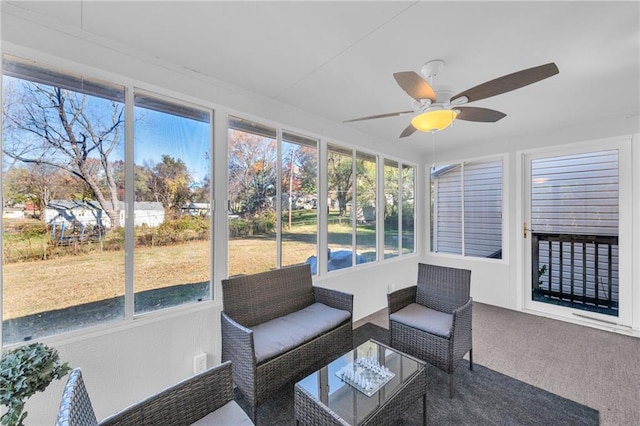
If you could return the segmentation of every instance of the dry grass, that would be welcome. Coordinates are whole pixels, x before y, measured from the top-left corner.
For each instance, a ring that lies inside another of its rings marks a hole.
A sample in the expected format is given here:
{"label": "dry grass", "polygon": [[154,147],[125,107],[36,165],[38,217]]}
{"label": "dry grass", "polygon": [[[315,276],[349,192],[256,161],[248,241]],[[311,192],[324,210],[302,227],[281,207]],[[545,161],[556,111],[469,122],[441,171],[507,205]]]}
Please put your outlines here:
{"label": "dry grass", "polygon": [[[47,260],[5,264],[3,268],[3,319],[10,319],[86,303],[122,296],[124,292],[124,252],[104,251],[106,252],[63,257]],[[201,282],[209,280],[209,241],[199,241],[181,245],[136,248],[134,258],[135,292],[166,287],[178,284]],[[229,267],[230,275],[243,273],[248,274],[267,270],[275,266],[275,238],[252,238],[229,240]],[[308,257],[315,254],[315,244],[311,242],[284,241],[283,264],[303,263]]]}
{"label": "dry grass", "polygon": [[[3,265],[3,319],[5,320],[122,296],[124,292],[125,272],[125,251],[105,251],[17,263],[7,263]],[[134,250],[134,286],[136,292],[161,288],[182,284],[203,282],[210,280],[210,241],[195,241],[189,243],[155,247],[139,247]],[[276,243],[275,236],[230,239],[228,243],[228,275],[249,274],[265,271],[276,267]],[[282,266],[303,263],[311,256],[316,255],[316,224],[297,226],[294,233],[283,230]],[[344,225],[331,225],[330,230],[331,248],[350,248],[351,228]]]}

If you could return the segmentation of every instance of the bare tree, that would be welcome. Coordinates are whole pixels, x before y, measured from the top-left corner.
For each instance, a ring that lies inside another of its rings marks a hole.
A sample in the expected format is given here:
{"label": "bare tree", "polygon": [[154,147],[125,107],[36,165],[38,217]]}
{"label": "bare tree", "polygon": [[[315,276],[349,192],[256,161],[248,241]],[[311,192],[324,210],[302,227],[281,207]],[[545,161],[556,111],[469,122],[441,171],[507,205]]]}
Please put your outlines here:
{"label": "bare tree", "polygon": [[4,154],[18,162],[43,166],[64,171],[84,182],[101,207],[109,217],[113,225],[120,226],[119,206],[117,184],[111,165],[116,150],[122,142],[124,105],[120,102],[99,98],[60,88],[24,81],[12,85],[11,101],[4,104],[3,148]]}

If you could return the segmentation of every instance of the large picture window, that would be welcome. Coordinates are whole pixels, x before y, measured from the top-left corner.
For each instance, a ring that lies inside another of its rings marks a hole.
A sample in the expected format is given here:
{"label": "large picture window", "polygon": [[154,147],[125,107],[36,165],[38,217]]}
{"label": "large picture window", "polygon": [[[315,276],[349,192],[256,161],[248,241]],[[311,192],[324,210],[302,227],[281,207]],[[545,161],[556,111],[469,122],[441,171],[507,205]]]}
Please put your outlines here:
{"label": "large picture window", "polygon": [[5,57],[3,65],[3,208],[3,344],[10,344],[124,318],[125,262],[122,206],[124,183],[124,88],[106,83],[37,66],[30,62]]}
{"label": "large picture window", "polygon": [[228,200],[229,204],[228,227],[229,231],[228,248],[228,275],[248,274],[270,270],[277,266],[277,243],[276,239],[277,221],[276,205],[277,177],[277,133],[276,129],[230,116],[228,135]]}
{"label": "large picture window", "polygon": [[145,94],[135,94],[134,158],[134,195],[133,222],[135,239],[134,268],[135,313],[139,313],[180,304],[208,299],[210,295],[210,222],[211,218],[210,197],[210,112],[162,100]]}
{"label": "large picture window", "polygon": [[415,190],[416,180],[415,167],[408,165],[402,165],[402,191],[401,195],[402,199],[401,222],[401,235],[400,242],[403,254],[415,253],[415,212],[416,208],[415,199]]}
{"label": "large picture window", "polygon": [[[146,313],[212,299],[212,194],[213,134],[211,110],[167,97],[3,55],[2,192],[3,197],[2,248],[3,341],[5,345],[133,318]],[[229,117],[228,131],[227,228],[227,275],[250,274],[298,264],[309,264],[314,275],[415,252],[415,167],[381,158],[376,155],[332,144],[294,132],[235,117]],[[319,165],[320,152],[326,153],[327,165]],[[319,198],[321,183],[327,191]],[[326,229],[320,230],[319,223],[326,223]]]}
{"label": "large picture window", "polygon": [[229,236],[228,242],[229,276],[254,273],[307,262],[312,264],[313,273],[316,265],[318,208],[317,189],[317,141],[291,132],[283,131],[279,142],[277,129],[235,117],[230,117],[229,123],[228,176],[229,214],[228,218]]}
{"label": "large picture window", "polygon": [[431,168],[431,248],[432,252],[449,253],[477,257],[502,258],[502,159],[468,162],[439,166]]}
{"label": "large picture window", "polygon": [[328,271],[346,268],[359,264],[377,260],[377,228],[376,224],[377,210],[377,157],[348,149],[329,143],[327,153],[328,157],[327,172],[327,200],[328,204],[327,235],[328,244],[327,259]]}
{"label": "large picture window", "polygon": [[281,153],[281,180],[282,184],[281,197],[281,266],[288,266],[313,261],[317,255],[318,213],[318,182],[317,141],[288,132],[283,132]]}
{"label": "large picture window", "polygon": [[[3,344],[10,344],[120,320],[142,313],[210,298],[210,192],[211,134],[210,112],[166,101],[149,95],[135,94],[133,133],[134,164],[129,164],[125,152],[125,87],[57,70],[6,55],[3,59],[3,251]],[[129,246],[134,247],[132,268],[126,269],[125,252]],[[133,304],[125,303],[127,289],[133,289]],[[133,229],[133,241],[126,241],[127,229]],[[134,204],[125,203],[130,196]]]}
{"label": "large picture window", "polygon": [[400,252],[400,210],[399,205],[400,201],[399,184],[399,163],[385,158],[384,163],[384,229],[385,233],[384,244],[384,257],[389,258],[399,256]]}
{"label": "large picture window", "polygon": [[414,234],[415,230],[415,167],[387,159],[385,159],[383,168],[384,176],[384,196],[385,200],[384,217],[384,258],[390,258],[415,252]]}

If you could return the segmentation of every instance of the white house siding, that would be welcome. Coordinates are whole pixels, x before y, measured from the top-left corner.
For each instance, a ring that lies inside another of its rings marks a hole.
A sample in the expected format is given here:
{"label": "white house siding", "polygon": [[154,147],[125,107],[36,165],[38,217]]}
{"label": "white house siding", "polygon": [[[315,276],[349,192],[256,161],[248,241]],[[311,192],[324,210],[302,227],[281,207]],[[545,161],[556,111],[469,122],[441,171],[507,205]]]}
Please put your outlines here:
{"label": "white house siding", "polygon": [[[108,215],[99,206],[96,202],[90,201],[84,202],[65,200],[53,200],[45,207],[45,223],[52,224],[69,226],[78,225],[86,226],[91,225],[101,225],[107,229],[111,228],[111,221]],[[164,209],[161,202],[136,202],[134,205],[134,226],[140,226],[144,225],[152,227],[158,226],[164,222]],[[120,221],[124,224],[125,210],[125,206],[122,202],[119,207],[120,209]]]}
{"label": "white house siding", "polygon": [[108,229],[111,224],[109,217],[96,203],[90,202],[63,200],[53,200],[46,205],[45,210],[45,223],[50,224],[70,226],[79,225],[85,226],[92,225],[101,225]]}
{"label": "white house siding", "polygon": [[434,252],[462,254],[462,189],[461,184],[462,180],[461,167],[457,166],[437,176],[433,183],[434,187],[434,223],[433,221],[434,248]]}
{"label": "white house siding", "polygon": [[[464,254],[465,256],[488,257],[500,251],[502,246],[502,159],[488,161],[472,162],[445,168],[434,174],[434,251],[445,253]],[[462,250],[463,238],[463,213],[464,215],[464,251]]]}
{"label": "white house siding", "polygon": [[24,219],[25,215],[24,216],[24,211],[23,209],[13,208],[4,208],[3,211],[3,218],[6,219]]}
{"label": "white house siding", "polygon": [[134,226],[141,226],[145,225],[151,227],[156,227],[163,223],[165,218],[164,209],[161,202],[134,202]]}
{"label": "white house siding", "polygon": [[[618,150],[610,150],[576,155],[547,158],[532,161],[532,228],[535,233],[566,234],[604,236],[618,236],[619,219],[618,158]],[[611,299],[618,302],[618,245],[611,246],[611,267],[609,267],[608,245],[598,244],[598,268],[596,276],[595,263],[596,245],[588,243],[584,245],[586,252],[586,275],[583,270],[583,244],[573,244],[573,255],[571,255],[571,243],[566,242],[562,243],[562,263],[560,259],[561,243],[555,242],[549,247],[549,242],[539,242],[539,267],[546,265],[551,271],[551,290],[559,291],[561,282],[563,291],[569,293],[573,279],[575,295],[582,296],[584,292],[583,286],[585,277],[587,285],[586,295],[594,298],[597,279],[599,297],[604,297],[609,285],[609,277],[611,277]],[[548,273],[540,278],[546,287],[549,277]],[[553,252],[550,259],[549,249]]]}
{"label": "white house siding", "polygon": [[465,248],[464,252],[466,256],[488,257],[502,249],[502,160],[469,163],[465,163],[464,168],[464,234]]}

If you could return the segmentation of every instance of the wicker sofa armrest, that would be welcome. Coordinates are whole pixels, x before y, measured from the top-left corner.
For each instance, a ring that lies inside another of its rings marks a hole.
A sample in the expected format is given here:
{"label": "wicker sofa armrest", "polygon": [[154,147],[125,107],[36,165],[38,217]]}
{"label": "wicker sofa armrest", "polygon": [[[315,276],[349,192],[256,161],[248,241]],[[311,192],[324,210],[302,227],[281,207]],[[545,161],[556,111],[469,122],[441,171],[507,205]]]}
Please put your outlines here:
{"label": "wicker sofa armrest", "polygon": [[472,298],[469,298],[467,302],[462,306],[453,311],[453,319],[451,331],[454,355],[455,359],[461,359],[472,347]]}
{"label": "wicker sofa armrest", "polygon": [[164,424],[181,425],[188,425],[202,418],[233,400],[232,366],[230,362],[225,362],[180,382],[160,392],[124,409],[100,422],[100,426],[140,426]]}
{"label": "wicker sofa armrest", "polygon": [[225,312],[221,312],[221,319],[222,347],[222,361],[232,360],[233,368],[233,380],[236,384],[240,384],[248,389],[253,389],[254,383],[250,378],[255,377],[256,365],[255,350],[253,334],[252,330],[243,326],[231,318]]}
{"label": "wicker sofa armrest", "polygon": [[330,307],[346,311],[353,314],[353,295],[348,293],[342,292],[337,290],[318,287],[313,287],[315,302],[322,303]]}
{"label": "wicker sofa armrest", "polygon": [[387,294],[388,304],[388,311],[389,315],[390,315],[407,306],[412,303],[415,303],[416,301],[417,286],[411,286],[397,290]]}
{"label": "wicker sofa armrest", "polygon": [[463,305],[453,311],[452,332],[455,332],[457,328],[463,327],[471,329],[472,313],[472,298],[469,298],[467,302]]}

